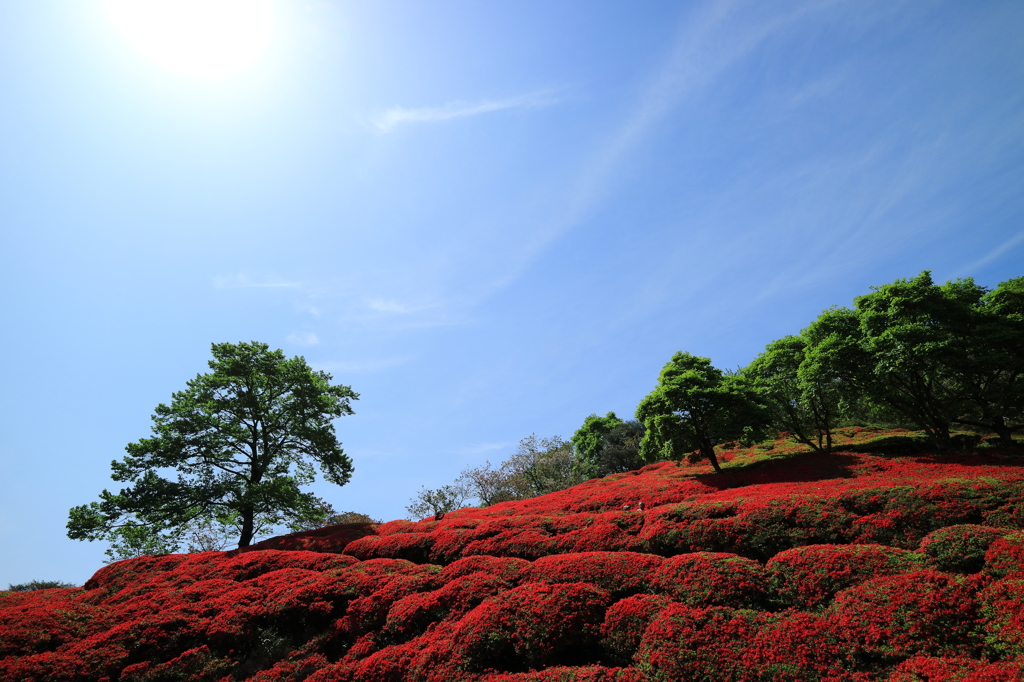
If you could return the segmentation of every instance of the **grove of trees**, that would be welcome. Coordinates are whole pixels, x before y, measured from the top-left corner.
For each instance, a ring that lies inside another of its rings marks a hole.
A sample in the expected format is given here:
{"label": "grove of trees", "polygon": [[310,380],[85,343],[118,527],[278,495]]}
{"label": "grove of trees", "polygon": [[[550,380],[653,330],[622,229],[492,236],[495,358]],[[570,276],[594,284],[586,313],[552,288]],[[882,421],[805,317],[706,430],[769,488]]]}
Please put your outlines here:
{"label": "grove of trees", "polygon": [[1013,446],[1013,434],[1024,428],[1024,278],[1010,279],[991,291],[966,278],[936,285],[927,271],[914,278],[896,280],[855,299],[853,308],[827,309],[801,333],[773,341],[746,367],[731,376],[712,367],[709,359],[680,352],[664,367],[658,385],[640,404],[636,412],[646,431],[640,453],[644,460],[679,459],[684,453],[696,451],[720,472],[714,448],[722,442],[755,438],[768,431],[785,432],[815,450],[830,451],[834,427],[846,421],[897,422],[921,429],[937,451],[946,452],[956,447],[951,433],[956,425],[999,435],[1001,445]]}

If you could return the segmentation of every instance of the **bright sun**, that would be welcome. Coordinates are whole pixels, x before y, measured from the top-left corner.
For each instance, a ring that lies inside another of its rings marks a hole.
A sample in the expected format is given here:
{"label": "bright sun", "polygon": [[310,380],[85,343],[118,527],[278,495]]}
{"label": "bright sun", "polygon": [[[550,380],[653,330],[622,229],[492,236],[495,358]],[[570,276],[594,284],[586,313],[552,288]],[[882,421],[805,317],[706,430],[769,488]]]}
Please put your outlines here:
{"label": "bright sun", "polygon": [[273,21],[270,0],[104,0],[105,7],[119,29],[137,49],[162,67],[185,76],[208,79],[217,79],[240,72],[255,61],[268,45]]}

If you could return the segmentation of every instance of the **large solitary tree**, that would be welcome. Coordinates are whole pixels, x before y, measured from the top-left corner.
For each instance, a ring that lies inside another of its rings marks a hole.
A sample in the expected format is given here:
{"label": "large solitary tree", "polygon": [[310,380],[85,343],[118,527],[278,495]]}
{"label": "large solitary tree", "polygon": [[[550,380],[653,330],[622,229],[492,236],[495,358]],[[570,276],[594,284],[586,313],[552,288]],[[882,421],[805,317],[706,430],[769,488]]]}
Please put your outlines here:
{"label": "large solitary tree", "polygon": [[112,463],[112,479],[129,485],[115,494],[103,489],[99,501],[70,509],[67,535],[73,539],[111,541],[116,559],[135,554],[175,550],[187,527],[213,523],[236,530],[239,548],[248,546],[260,531],[280,523],[302,525],[326,515],[324,501],[300,488],[316,479],[312,462],[316,462],[327,480],[340,486],[349,481],[354,467],[335,436],[333,419],[354,413],[349,403],[359,397],[349,386],[331,384],[332,375],[311,369],[303,357],[289,357],[261,342],[212,344],[211,371],[187,382],[187,389],[173,394],[171,405],[159,404],[153,416],[152,436],[126,445],[127,457]]}

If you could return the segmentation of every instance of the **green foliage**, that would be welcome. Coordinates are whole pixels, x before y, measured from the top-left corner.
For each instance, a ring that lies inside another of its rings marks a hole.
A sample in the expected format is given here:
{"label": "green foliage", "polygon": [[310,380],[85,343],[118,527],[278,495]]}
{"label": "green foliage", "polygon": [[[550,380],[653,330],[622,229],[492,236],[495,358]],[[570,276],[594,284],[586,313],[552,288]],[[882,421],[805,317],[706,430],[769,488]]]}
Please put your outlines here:
{"label": "green foliage", "polygon": [[586,478],[579,473],[572,444],[563,440],[558,436],[543,439],[534,434],[521,440],[516,451],[504,465],[511,473],[516,488],[521,491],[521,498],[537,496],[565,489],[582,482]]}
{"label": "green foliage", "polygon": [[77,587],[76,585],[59,581],[33,580],[26,583],[20,584],[10,584],[6,591],[17,592],[24,592],[44,589],[65,588]]}
{"label": "green foliage", "polygon": [[970,409],[955,420],[960,423],[993,431],[999,436],[1002,445],[1013,445],[1012,432],[1024,429],[1024,277],[1007,280],[982,297],[976,312],[975,326],[969,356],[969,363],[963,366],[961,375]]}
{"label": "green foliage", "polygon": [[353,412],[349,404],[359,396],[347,386],[330,384],[331,375],[311,369],[302,357],[286,358],[280,350],[271,351],[265,343],[212,344],[211,372],[188,381],[186,390],[172,394],[171,405],[158,404],[153,417],[153,436],[125,446],[129,456],[112,463],[113,480],[130,484],[118,492],[101,491],[100,501],[72,508],[69,514],[68,537],[83,540],[107,539],[112,545],[107,555],[118,558],[175,551],[193,525],[234,529],[240,547],[248,546],[256,535],[278,524],[298,525],[323,522],[330,512],[323,501],[299,488],[316,479],[311,461],[318,463],[327,480],[342,486],[351,478],[352,464],[335,437],[333,419]]}
{"label": "green foliage", "polygon": [[807,347],[797,375],[804,385],[817,384],[822,395],[848,412],[854,403],[872,412],[911,422],[926,433],[933,446],[947,452],[955,447],[950,425],[960,423],[997,432],[1004,446],[1012,444],[1012,432],[1024,428],[1024,277],[1011,280],[988,292],[968,278],[936,285],[927,270],[915,278],[895,280],[855,299],[855,309],[834,308],[826,311],[801,334]]}
{"label": "green foliage", "polygon": [[722,472],[713,448],[718,444],[747,437],[759,431],[767,424],[766,413],[754,393],[740,375],[727,376],[712,366],[710,360],[679,351],[662,370],[657,387],[641,401],[636,412],[646,431],[640,446],[640,453],[647,462],[668,459],[680,460],[688,452],[696,450],[711,463],[716,472]]}
{"label": "green foliage", "polygon": [[470,495],[470,491],[463,485],[458,482],[454,484],[441,486],[437,489],[426,489],[424,486],[406,509],[417,520],[430,516],[437,516],[463,507]]}
{"label": "green foliage", "polygon": [[777,430],[788,432],[797,440],[816,450],[830,451],[832,447],[833,431],[842,412],[843,385],[834,381],[828,374],[821,371],[820,356],[806,354],[807,344],[804,338],[788,336],[771,343],[742,373],[763,400]]}
{"label": "green foliage", "polygon": [[581,428],[576,431],[571,439],[575,452],[577,472],[588,478],[592,478],[639,469],[646,463],[640,455],[640,443],[644,434],[643,424],[636,420],[623,421],[616,416],[614,412],[610,412],[604,417],[599,417],[595,414],[588,416]]}

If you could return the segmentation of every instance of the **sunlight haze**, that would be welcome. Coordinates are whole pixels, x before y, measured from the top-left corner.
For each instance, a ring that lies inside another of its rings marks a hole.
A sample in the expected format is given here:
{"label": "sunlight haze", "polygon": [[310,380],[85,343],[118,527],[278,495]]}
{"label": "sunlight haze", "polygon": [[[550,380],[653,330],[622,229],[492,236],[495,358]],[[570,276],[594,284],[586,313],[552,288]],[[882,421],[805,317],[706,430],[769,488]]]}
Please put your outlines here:
{"label": "sunlight haze", "polygon": [[697,0],[690,2],[407,0],[71,0],[0,2],[0,318],[3,322],[0,406],[0,587],[35,580],[85,581],[103,562],[105,545],[67,539],[68,510],[123,486],[109,477],[128,444],[149,436],[154,409],[208,368],[212,343],[263,342],[326,372],[361,396],[334,426],[355,473],[343,488],[319,479],[308,488],[338,509],[387,520],[401,518],[416,491],[451,483],[465,467],[502,462],[529,436],[570,438],[589,414],[631,416],[673,354],[685,350],[729,371],[747,365],[770,342],[805,328],[830,306],[846,306],[873,287],[930,270],[937,283],[967,276],[988,287],[1024,274],[1024,7],[1020,0],[893,2],[886,0]]}
{"label": "sunlight haze", "polygon": [[199,78],[219,78],[231,75],[250,66],[265,51],[271,35],[273,17],[269,0],[104,0],[104,5],[114,23],[137,50],[168,70],[187,76]]}

